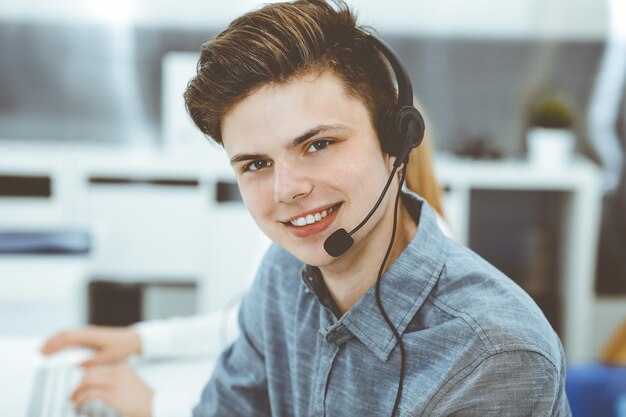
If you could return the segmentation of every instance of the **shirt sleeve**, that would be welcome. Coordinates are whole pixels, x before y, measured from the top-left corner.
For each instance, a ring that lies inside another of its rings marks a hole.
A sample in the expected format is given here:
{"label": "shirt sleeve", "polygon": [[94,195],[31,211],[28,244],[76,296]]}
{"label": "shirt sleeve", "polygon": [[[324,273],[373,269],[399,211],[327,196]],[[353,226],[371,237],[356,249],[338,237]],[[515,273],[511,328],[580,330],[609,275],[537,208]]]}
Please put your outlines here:
{"label": "shirt sleeve", "polygon": [[175,317],[163,320],[152,320],[138,323],[132,326],[139,334],[141,341],[141,357],[148,359],[173,358],[180,357],[206,355],[216,356],[230,343],[237,337],[238,333],[236,318],[239,307],[238,303],[229,309],[196,316],[184,317]]}
{"label": "shirt sleeve", "polygon": [[564,365],[559,369],[543,355],[533,351],[516,350],[493,354],[485,358],[472,370],[467,374],[460,373],[453,378],[450,385],[444,386],[440,392],[439,399],[428,416],[482,417],[561,417],[572,416],[564,390],[565,372]]}
{"label": "shirt sleeve", "polygon": [[193,417],[230,416],[270,416],[270,410],[268,389],[261,335],[258,315],[252,305],[259,304],[249,298],[249,293],[241,307],[239,317],[240,334],[238,338],[229,348],[224,351],[218,360],[211,379],[205,387],[199,404],[194,410]]}

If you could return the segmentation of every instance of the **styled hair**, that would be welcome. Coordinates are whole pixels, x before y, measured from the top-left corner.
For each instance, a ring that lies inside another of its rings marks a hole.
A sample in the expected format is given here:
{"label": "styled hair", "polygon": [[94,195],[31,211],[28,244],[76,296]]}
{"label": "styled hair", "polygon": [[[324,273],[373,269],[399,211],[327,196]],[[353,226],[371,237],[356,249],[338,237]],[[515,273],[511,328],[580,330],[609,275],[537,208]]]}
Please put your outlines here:
{"label": "styled hair", "polygon": [[[346,93],[364,103],[375,127],[383,110],[396,104],[397,94],[386,59],[367,39],[367,32],[356,24],[356,16],[342,0],[333,0],[334,6],[323,0],[297,0],[291,2],[270,4],[237,18],[222,32],[212,40],[202,45],[196,76],[190,81],[184,94],[187,110],[195,124],[206,135],[222,145],[221,123],[224,116],[242,100],[264,86],[271,84],[285,84],[297,77],[330,70],[342,80]],[[432,157],[428,141],[412,151],[407,172],[407,186],[421,195],[443,216],[443,210],[440,187],[435,178],[431,162]]]}
{"label": "styled hair", "polygon": [[265,85],[286,83],[297,77],[317,72],[331,71],[341,79],[347,94],[362,101],[368,110],[374,126],[383,109],[396,104],[395,87],[385,59],[367,39],[367,33],[356,25],[356,16],[342,0],[334,1],[336,7],[323,0],[298,0],[290,2],[270,4],[236,18],[227,28],[212,40],[202,45],[196,76],[190,81],[184,94],[187,111],[199,129],[218,143],[222,144],[221,122],[224,116],[242,100]]}

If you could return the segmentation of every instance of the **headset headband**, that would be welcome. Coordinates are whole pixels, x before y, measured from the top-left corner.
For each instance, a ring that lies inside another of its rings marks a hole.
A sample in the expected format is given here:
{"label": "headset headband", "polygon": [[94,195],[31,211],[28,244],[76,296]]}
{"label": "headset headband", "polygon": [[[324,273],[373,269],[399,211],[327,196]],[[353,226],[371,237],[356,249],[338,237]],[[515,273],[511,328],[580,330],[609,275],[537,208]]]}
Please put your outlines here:
{"label": "headset headband", "polygon": [[395,53],[382,39],[361,29],[367,35],[369,39],[379,52],[383,54],[392,67],[395,75],[398,87],[398,99],[397,104],[401,106],[413,106],[413,94],[411,81],[404,67]]}

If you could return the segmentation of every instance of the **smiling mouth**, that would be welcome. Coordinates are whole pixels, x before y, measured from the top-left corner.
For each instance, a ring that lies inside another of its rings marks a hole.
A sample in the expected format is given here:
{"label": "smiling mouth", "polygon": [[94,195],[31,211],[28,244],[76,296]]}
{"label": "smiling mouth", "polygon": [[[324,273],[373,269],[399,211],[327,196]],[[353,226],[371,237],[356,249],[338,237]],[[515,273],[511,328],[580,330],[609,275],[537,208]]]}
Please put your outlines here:
{"label": "smiling mouth", "polygon": [[326,210],[321,211],[317,213],[308,214],[307,216],[299,217],[290,221],[289,223],[294,226],[299,227],[310,225],[318,222],[325,218],[330,214],[337,208],[339,207],[340,203]]}
{"label": "smiling mouth", "polygon": [[284,222],[283,223],[287,228],[288,231],[296,237],[302,238],[317,234],[327,229],[331,224],[333,222],[342,203],[339,203],[329,208],[316,213],[313,213]]}

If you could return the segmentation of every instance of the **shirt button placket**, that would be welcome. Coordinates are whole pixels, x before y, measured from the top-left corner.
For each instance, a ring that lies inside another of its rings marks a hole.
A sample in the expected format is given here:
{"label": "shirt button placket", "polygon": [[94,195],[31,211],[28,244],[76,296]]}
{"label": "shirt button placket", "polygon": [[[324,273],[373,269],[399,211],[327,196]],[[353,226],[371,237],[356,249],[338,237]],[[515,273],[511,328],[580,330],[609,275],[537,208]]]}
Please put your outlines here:
{"label": "shirt button placket", "polygon": [[319,417],[323,417],[326,415],[325,404],[325,394],[327,390],[327,386],[330,382],[330,375],[334,358],[338,349],[336,345],[330,344],[326,341],[326,334],[320,332],[319,344],[321,342],[319,365],[315,382],[313,395],[314,401],[313,411],[314,410],[313,416]]}

